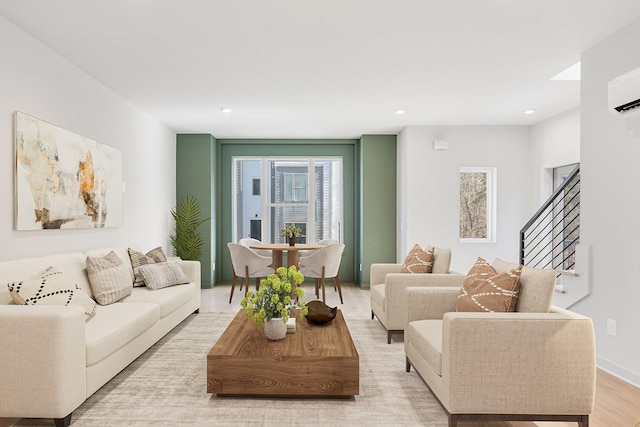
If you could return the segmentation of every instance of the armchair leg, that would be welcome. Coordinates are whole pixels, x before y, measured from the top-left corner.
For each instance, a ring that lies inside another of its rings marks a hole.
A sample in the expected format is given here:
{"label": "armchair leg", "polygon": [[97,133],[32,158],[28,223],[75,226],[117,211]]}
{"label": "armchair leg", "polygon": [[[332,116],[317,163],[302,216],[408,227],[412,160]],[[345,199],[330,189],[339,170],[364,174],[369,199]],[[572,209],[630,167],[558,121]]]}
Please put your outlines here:
{"label": "armchair leg", "polygon": [[374,317],[375,315],[372,309],[371,312],[371,320],[374,320]]}
{"label": "armchair leg", "polygon": [[392,335],[392,331],[388,330],[387,333],[387,343],[390,344],[391,342]]}
{"label": "armchair leg", "polygon": [[458,420],[456,415],[452,414],[448,414],[448,426],[451,427],[457,427]]}
{"label": "armchair leg", "polygon": [[409,360],[407,356],[406,358],[406,364],[405,368],[406,372],[410,372],[411,365]]}
{"label": "armchair leg", "polygon": [[54,421],[56,427],[66,427],[70,426],[72,413],[69,414],[63,418],[55,418]]}
{"label": "armchair leg", "polygon": [[589,427],[589,415],[583,415],[582,417],[581,415],[581,420],[579,421],[578,422],[579,427]]}

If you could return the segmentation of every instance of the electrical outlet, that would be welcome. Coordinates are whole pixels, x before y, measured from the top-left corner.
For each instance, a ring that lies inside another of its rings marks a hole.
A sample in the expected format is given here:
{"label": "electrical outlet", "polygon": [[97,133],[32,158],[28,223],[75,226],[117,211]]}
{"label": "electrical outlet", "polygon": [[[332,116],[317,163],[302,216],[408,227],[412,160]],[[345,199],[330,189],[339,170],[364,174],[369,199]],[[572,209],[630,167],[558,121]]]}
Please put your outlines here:
{"label": "electrical outlet", "polygon": [[617,323],[616,321],[611,319],[607,319],[607,334],[608,334],[615,337],[617,334]]}

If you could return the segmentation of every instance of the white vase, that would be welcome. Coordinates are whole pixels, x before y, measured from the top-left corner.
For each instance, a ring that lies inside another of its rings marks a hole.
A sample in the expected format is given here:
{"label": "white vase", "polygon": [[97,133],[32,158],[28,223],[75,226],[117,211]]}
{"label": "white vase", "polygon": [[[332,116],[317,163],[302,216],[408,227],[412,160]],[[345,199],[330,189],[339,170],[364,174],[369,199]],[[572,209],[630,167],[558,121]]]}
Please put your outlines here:
{"label": "white vase", "polygon": [[267,339],[272,340],[279,340],[283,339],[286,335],[287,329],[287,323],[283,322],[282,318],[271,318],[273,319],[265,320],[264,328],[264,332]]}

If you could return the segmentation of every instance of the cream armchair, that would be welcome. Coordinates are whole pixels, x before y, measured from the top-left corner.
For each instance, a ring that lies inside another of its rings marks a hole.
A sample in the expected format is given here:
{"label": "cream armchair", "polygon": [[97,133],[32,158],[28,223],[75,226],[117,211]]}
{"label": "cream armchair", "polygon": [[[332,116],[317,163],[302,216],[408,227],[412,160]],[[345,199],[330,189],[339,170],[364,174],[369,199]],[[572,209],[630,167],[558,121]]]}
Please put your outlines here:
{"label": "cream armchair", "polygon": [[[547,421],[576,421],[580,426],[587,427],[595,396],[595,341],[592,321],[587,317],[552,306],[551,301],[555,284],[555,273],[551,270],[539,270],[525,267],[520,280],[521,288],[515,313],[482,313],[454,312],[459,287],[408,288],[408,322],[405,333],[406,371],[413,366],[426,383],[448,414],[450,427],[455,427],[460,420]],[[493,265],[498,272],[513,268],[515,265],[496,260]]]}
{"label": "cream armchair", "polygon": [[435,248],[432,273],[425,274],[401,273],[402,264],[378,263],[372,264],[370,270],[370,292],[371,318],[377,317],[387,331],[387,343],[391,342],[392,334],[403,331],[407,322],[407,297],[406,288],[414,286],[461,286],[465,276],[449,270],[451,258],[451,253],[450,249]]}

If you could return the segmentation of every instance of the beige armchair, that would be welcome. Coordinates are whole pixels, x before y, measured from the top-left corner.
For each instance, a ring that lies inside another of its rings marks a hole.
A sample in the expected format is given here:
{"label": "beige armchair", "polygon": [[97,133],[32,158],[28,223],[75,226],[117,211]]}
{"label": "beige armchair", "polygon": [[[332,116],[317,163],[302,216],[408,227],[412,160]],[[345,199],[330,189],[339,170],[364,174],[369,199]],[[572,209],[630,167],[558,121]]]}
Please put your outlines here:
{"label": "beige armchair", "polygon": [[409,273],[401,273],[402,264],[378,263],[372,264],[370,270],[370,294],[371,318],[377,317],[387,331],[387,343],[391,342],[392,334],[403,331],[407,322],[407,297],[406,288],[413,286],[461,286],[465,276],[449,270],[451,258],[451,253],[450,249],[435,248],[432,273],[417,274]]}
{"label": "beige armchair", "polygon": [[[551,301],[555,285],[555,272],[551,270],[539,270],[525,267],[520,278],[520,293],[515,313],[486,313],[454,312],[459,287],[408,288],[408,322],[405,333],[406,371],[413,366],[426,383],[448,414],[450,427],[456,427],[459,420],[541,421],[574,421],[583,427],[587,427],[595,396],[595,341],[592,321],[587,317],[552,306]],[[496,260],[493,265],[498,272],[513,268],[517,265]]]}

